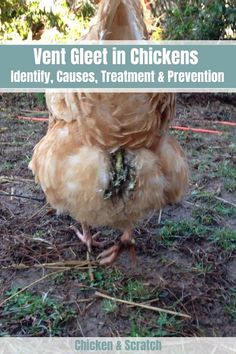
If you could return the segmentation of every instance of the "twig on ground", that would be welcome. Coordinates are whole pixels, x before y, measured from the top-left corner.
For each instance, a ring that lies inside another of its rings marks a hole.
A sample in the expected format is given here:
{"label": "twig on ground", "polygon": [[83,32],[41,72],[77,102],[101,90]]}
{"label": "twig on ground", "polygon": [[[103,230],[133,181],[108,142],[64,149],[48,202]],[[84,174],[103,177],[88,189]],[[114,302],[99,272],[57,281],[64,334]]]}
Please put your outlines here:
{"label": "twig on ground", "polygon": [[11,192],[10,193],[11,195],[10,200],[13,201],[13,197],[15,192],[15,188],[13,187],[11,187]]}
{"label": "twig on ground", "polygon": [[84,313],[85,312],[96,302],[96,299],[95,299],[92,301],[87,305],[86,305]]}
{"label": "twig on ground", "polygon": [[18,183],[22,182],[29,183],[35,183],[33,179],[26,179],[21,177],[15,176],[17,177],[0,176],[0,184],[2,183],[13,182]]}
{"label": "twig on ground", "polygon": [[214,198],[226,204],[228,204],[236,208],[236,204],[233,203],[222,198],[214,196],[216,197]]}
{"label": "twig on ground", "polygon": [[159,213],[158,221],[158,225],[160,225],[162,217],[162,208]]}
{"label": "twig on ground", "polygon": [[87,258],[88,266],[89,270],[88,268],[90,280],[92,282],[95,280],[93,272],[93,270],[90,258],[90,254],[87,250]]}
{"label": "twig on ground", "polygon": [[31,216],[24,222],[26,223],[28,222],[38,215],[45,209],[46,209],[46,207],[50,204],[46,203],[43,207],[38,210]]}
{"label": "twig on ground", "polygon": [[148,224],[154,215],[155,213],[155,211],[153,212],[152,213],[146,221],[142,228],[145,229]]}
{"label": "twig on ground", "polygon": [[28,109],[24,109],[22,110],[21,111],[21,112],[32,113],[49,114],[48,113],[48,111],[46,110],[40,110]]}
{"label": "twig on ground", "polygon": [[71,261],[58,262],[50,263],[46,263],[30,265],[29,266],[22,263],[18,264],[14,264],[7,266],[2,267],[2,269],[16,269],[20,270],[23,269],[38,268],[43,269],[41,268],[56,269],[75,269],[73,268],[80,269],[90,269],[95,267],[99,264],[98,263],[94,261],[82,261],[75,260]]}
{"label": "twig on ground", "polygon": [[11,194],[3,191],[1,191],[0,196],[10,197],[12,201],[12,197],[24,199],[27,199],[39,202],[44,202],[45,200],[45,198],[41,199],[33,197],[23,196],[25,195],[20,195],[12,193]]}
{"label": "twig on ground", "polygon": [[190,319],[192,317],[189,315],[173,311],[151,306],[145,304],[137,303],[120,299],[115,298],[102,293],[96,291],[95,294],[96,296],[100,297],[125,304],[127,305],[131,305],[137,307],[141,307],[141,308],[157,312],[165,313]]}
{"label": "twig on ground", "polygon": [[77,299],[76,302],[79,303],[85,303],[89,302],[89,303],[94,300],[94,297],[90,297],[90,298],[81,299]]}

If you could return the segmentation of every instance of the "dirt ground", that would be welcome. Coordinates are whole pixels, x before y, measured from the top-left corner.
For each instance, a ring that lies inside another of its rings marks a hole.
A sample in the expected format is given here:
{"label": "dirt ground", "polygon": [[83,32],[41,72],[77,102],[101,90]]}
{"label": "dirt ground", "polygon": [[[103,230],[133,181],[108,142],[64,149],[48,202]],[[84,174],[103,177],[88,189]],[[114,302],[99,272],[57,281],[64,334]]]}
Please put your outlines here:
{"label": "dirt ground", "polygon": [[[171,130],[183,146],[188,156],[191,175],[189,190],[183,202],[179,205],[165,207],[158,225],[159,215],[153,215],[135,230],[137,253],[137,265],[133,266],[127,253],[123,254],[113,268],[94,268],[94,281],[87,270],[73,269],[47,276],[51,272],[59,271],[42,265],[54,262],[67,262],[73,260],[86,260],[86,250],[69,226],[77,223],[68,216],[57,216],[46,202],[40,187],[35,184],[31,173],[27,167],[31,157],[33,148],[46,131],[47,123],[21,120],[16,116],[28,114],[24,110],[44,110],[43,101],[35,94],[1,94],[0,99],[0,270],[0,302],[12,295],[0,308],[0,335],[41,336],[45,335],[82,336],[236,336],[236,181],[235,126],[224,125],[219,122],[236,122],[236,96],[232,94],[189,94],[179,95],[175,125],[197,127],[214,130],[220,130],[223,134],[210,134]],[[121,299],[143,303],[190,315],[188,319],[133,307],[100,298],[95,295],[96,291]],[[103,228],[100,240],[109,240],[111,244],[120,236],[118,231]],[[16,296],[14,292],[30,284],[30,288]],[[95,259],[98,252],[95,248],[91,255]]]}

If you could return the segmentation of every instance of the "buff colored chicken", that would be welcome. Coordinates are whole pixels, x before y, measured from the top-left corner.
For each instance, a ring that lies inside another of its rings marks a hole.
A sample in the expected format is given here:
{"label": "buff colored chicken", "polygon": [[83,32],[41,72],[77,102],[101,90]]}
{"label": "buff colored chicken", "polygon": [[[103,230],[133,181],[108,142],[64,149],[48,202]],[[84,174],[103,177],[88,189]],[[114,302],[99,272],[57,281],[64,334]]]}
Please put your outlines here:
{"label": "buff colored chicken", "polygon": [[[74,228],[81,241],[85,243],[90,251],[92,246],[102,245],[91,234],[89,226],[107,226],[121,230],[123,234],[119,243],[101,253],[99,257],[101,265],[112,264],[123,250],[129,247],[134,254],[133,228],[153,211],[162,209],[166,204],[179,202],[183,196],[187,185],[188,169],[184,153],[177,141],[168,135],[168,127],[175,113],[175,95],[171,93],[84,93],[78,92],[56,93],[46,93],[47,104],[50,114],[49,128],[46,136],[36,145],[30,167],[47,197],[48,202],[60,213],[67,213],[82,224],[82,232]],[[95,20],[84,40],[138,40],[149,39],[142,14],[142,7],[139,0],[102,0]]]}

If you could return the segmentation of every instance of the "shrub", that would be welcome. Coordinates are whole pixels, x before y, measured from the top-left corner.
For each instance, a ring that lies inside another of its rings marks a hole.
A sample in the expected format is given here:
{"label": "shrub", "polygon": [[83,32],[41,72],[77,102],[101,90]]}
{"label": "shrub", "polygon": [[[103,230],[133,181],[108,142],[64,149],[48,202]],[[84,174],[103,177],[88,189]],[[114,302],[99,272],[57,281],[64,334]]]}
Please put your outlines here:
{"label": "shrub", "polygon": [[162,38],[172,40],[214,40],[235,38],[236,34],[236,13],[235,0],[190,0],[192,1],[182,0],[172,1],[154,0],[152,3],[152,12],[154,16],[159,18],[159,26],[163,27],[163,34]]}
{"label": "shrub", "polygon": [[83,31],[88,25],[89,18],[94,14],[95,8],[92,2],[88,0],[80,1],[50,0],[22,0],[18,1],[14,0],[7,0],[1,3],[0,8],[1,21],[0,26],[0,39],[4,40],[41,39],[43,35],[45,41],[53,41],[58,40],[62,41],[66,39],[70,40],[74,40],[78,39]]}

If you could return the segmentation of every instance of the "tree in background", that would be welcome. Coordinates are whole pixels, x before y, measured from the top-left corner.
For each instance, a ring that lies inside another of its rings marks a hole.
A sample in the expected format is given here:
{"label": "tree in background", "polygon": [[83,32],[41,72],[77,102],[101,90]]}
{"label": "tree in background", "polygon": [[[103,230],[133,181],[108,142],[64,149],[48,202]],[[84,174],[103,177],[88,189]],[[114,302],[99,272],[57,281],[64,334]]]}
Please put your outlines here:
{"label": "tree in background", "polygon": [[188,0],[179,0],[175,1],[169,0],[151,0],[150,3],[152,13],[154,17],[158,19],[157,26],[161,26],[164,39],[183,40],[214,40],[232,38],[236,38],[236,0]]}
{"label": "tree in background", "polygon": [[93,2],[89,0],[80,1],[72,0],[18,0],[6,0],[0,4],[0,13],[1,17],[0,28],[0,39],[9,40],[42,39],[46,41],[61,40],[74,40],[78,39],[83,31],[88,25],[89,19],[95,14],[95,7]]}

